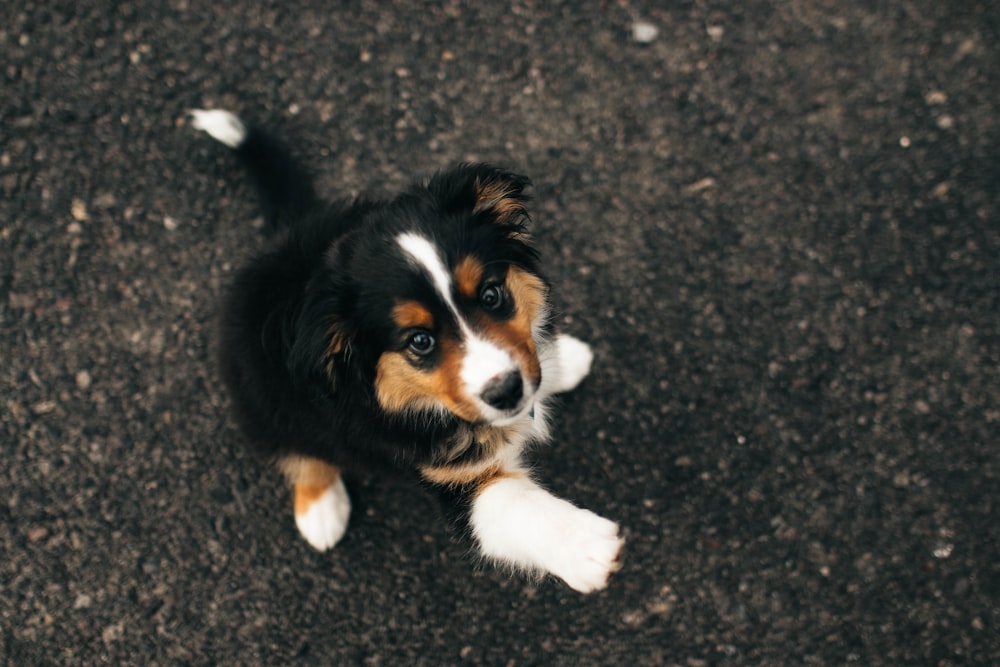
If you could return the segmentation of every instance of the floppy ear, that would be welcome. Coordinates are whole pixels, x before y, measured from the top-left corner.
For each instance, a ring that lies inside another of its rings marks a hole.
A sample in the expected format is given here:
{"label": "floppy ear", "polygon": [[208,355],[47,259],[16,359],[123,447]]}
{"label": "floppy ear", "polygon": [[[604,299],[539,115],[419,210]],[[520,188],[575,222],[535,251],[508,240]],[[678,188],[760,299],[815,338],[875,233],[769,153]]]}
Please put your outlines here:
{"label": "floppy ear", "polygon": [[350,336],[344,318],[344,311],[347,295],[330,274],[323,273],[313,278],[306,288],[301,306],[294,322],[287,359],[287,367],[292,376],[302,380],[313,379],[324,381],[332,389],[336,389],[336,379],[338,372],[338,363],[347,356],[350,346]]}
{"label": "floppy ear", "polygon": [[323,266],[316,271],[306,285],[290,335],[286,362],[289,373],[297,379],[319,381],[332,390],[337,390],[337,376],[343,372],[343,362],[349,357],[354,330],[352,324],[355,299],[355,288],[345,269],[353,240],[353,235],[349,233],[329,245],[324,254]]}
{"label": "floppy ear", "polygon": [[447,211],[470,210],[475,214],[485,213],[493,215],[496,221],[502,224],[520,224],[527,215],[526,205],[530,198],[525,191],[532,182],[526,177],[485,164],[463,164],[447,172],[435,176],[428,185],[428,189],[440,199]]}
{"label": "floppy ear", "polygon": [[309,379],[324,379],[331,389],[336,389],[337,363],[344,357],[349,345],[347,336],[338,322],[320,307],[306,307],[296,322],[294,336],[288,353],[287,366],[292,376],[302,380]]}

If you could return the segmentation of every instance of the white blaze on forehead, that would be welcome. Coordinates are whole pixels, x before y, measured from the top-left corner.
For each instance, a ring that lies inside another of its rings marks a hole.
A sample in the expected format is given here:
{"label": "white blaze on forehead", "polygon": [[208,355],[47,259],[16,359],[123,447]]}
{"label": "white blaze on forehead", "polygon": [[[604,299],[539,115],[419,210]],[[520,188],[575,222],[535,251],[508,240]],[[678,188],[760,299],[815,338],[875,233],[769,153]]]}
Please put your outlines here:
{"label": "white blaze on forehead", "polygon": [[464,329],[465,325],[460,318],[451,297],[451,277],[434,245],[422,236],[412,233],[402,233],[397,238],[397,242],[413,261],[427,272],[439,294],[459,320]]}

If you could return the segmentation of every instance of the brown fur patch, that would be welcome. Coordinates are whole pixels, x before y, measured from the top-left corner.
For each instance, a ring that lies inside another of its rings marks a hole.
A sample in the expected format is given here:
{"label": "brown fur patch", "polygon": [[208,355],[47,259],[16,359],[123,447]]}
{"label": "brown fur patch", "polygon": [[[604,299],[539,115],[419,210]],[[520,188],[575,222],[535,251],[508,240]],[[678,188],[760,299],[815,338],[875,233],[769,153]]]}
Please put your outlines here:
{"label": "brown fur patch", "polygon": [[453,487],[462,486],[476,486],[476,494],[500,479],[523,476],[522,472],[506,470],[499,463],[493,462],[451,466],[423,467],[420,472],[423,478],[434,484]]}
{"label": "brown fur patch", "polygon": [[456,283],[461,294],[471,299],[476,299],[479,286],[482,279],[483,271],[483,266],[479,261],[471,256],[467,256],[459,263],[454,272]]}
{"label": "brown fur patch", "polygon": [[[458,429],[449,441],[447,449],[443,451],[432,467],[439,467],[451,465],[459,457],[465,457],[469,449],[475,445],[478,455],[474,461],[479,462],[488,461],[494,459],[503,447],[508,444],[513,434],[511,427],[500,427],[487,424],[465,424]],[[464,465],[473,465],[473,462],[466,458]]]}
{"label": "brown fur patch", "polygon": [[474,209],[476,213],[487,210],[493,210],[500,220],[505,220],[512,216],[525,213],[525,208],[523,202],[514,196],[515,190],[511,184],[501,180],[484,183],[477,179],[475,183],[476,203]]}
{"label": "brown fur patch", "polygon": [[417,301],[404,301],[395,306],[392,313],[393,320],[400,329],[419,328],[429,329],[433,327],[433,317],[429,310]]}
{"label": "brown fur patch", "polygon": [[334,371],[335,357],[343,351],[347,344],[346,337],[340,330],[336,322],[331,322],[328,328],[328,344],[323,357],[328,378],[332,380],[334,376]]}
{"label": "brown fur patch", "polygon": [[489,338],[495,341],[515,355],[528,377],[538,382],[541,372],[532,332],[532,325],[542,313],[546,298],[546,288],[544,282],[536,276],[513,265],[508,271],[506,284],[515,304],[515,313],[512,319],[498,322],[484,319],[484,330]]}
{"label": "brown fur patch", "polygon": [[311,505],[324,495],[327,489],[338,480],[340,473],[336,467],[315,458],[299,456],[289,456],[277,462],[277,467],[294,487],[294,511],[296,515],[301,515],[306,513]]}
{"label": "brown fur patch", "polygon": [[461,346],[454,340],[447,338],[437,341],[442,357],[436,368],[425,370],[414,367],[407,359],[407,352],[385,352],[377,362],[376,395],[381,406],[388,411],[397,413],[442,406],[465,421],[474,421],[480,418],[478,410],[473,402],[463,393],[460,375],[463,353]]}
{"label": "brown fur patch", "polygon": [[539,277],[513,265],[508,272],[506,283],[516,305],[517,313],[516,319],[521,327],[527,326],[527,331],[530,332],[531,324],[541,315],[546,302],[548,288]]}
{"label": "brown fur patch", "polygon": [[482,477],[478,481],[475,493],[477,495],[483,492],[488,487],[494,483],[504,479],[517,478],[521,478],[525,476],[523,472],[517,471],[512,471],[500,469],[496,474]]}
{"label": "brown fur patch", "polygon": [[477,425],[470,428],[473,439],[478,444],[485,457],[490,458],[496,456],[503,447],[510,441],[512,429],[508,427],[500,427],[488,425]]}
{"label": "brown fur patch", "polygon": [[293,503],[293,511],[296,516],[301,516],[307,513],[312,505],[324,495],[329,486],[302,485],[300,484],[294,486],[293,494],[294,498]]}

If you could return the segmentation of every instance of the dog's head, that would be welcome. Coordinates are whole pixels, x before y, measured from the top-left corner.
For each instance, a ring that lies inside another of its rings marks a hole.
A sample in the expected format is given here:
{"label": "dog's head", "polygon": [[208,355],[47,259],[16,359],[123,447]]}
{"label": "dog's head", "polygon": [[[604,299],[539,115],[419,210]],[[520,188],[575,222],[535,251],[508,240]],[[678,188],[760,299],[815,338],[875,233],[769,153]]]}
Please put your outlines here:
{"label": "dog's head", "polygon": [[526,178],[484,165],[463,165],[368,212],[359,224],[329,247],[323,270],[313,279],[297,329],[293,361],[322,372],[335,391],[346,390],[346,378],[360,378],[384,412],[403,415],[452,415],[465,422],[504,425],[530,413],[542,377],[537,346],[547,326],[547,286],[537,271],[537,257],[526,234]]}

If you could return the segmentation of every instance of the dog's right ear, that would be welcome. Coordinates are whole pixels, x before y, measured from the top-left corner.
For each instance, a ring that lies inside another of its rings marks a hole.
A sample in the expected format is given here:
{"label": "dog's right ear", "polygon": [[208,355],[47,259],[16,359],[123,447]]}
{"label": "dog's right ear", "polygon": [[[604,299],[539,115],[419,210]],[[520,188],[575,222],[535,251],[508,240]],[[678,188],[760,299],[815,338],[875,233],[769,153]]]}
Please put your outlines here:
{"label": "dog's right ear", "polygon": [[[344,364],[350,355],[353,332],[351,315],[354,301],[354,288],[345,268],[349,263],[348,259],[352,246],[352,234],[347,234],[329,245],[324,254],[323,264],[315,272],[306,284],[287,348],[287,368],[292,377],[306,384],[317,382],[336,392],[339,378],[345,371]],[[307,237],[299,240],[306,245],[325,242]]]}
{"label": "dog's right ear", "polygon": [[299,381],[323,378],[331,389],[336,389],[337,363],[347,346],[345,338],[340,332],[336,323],[328,319],[308,323],[304,318],[300,318],[288,355],[287,364],[290,374]]}

